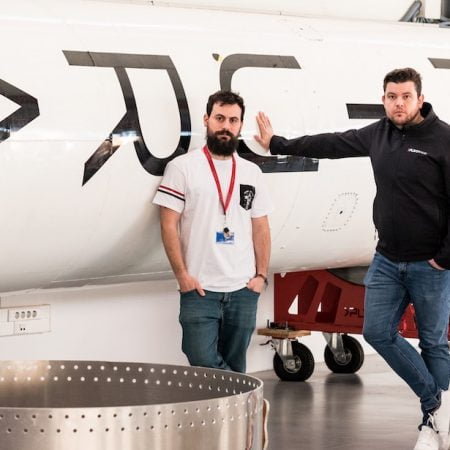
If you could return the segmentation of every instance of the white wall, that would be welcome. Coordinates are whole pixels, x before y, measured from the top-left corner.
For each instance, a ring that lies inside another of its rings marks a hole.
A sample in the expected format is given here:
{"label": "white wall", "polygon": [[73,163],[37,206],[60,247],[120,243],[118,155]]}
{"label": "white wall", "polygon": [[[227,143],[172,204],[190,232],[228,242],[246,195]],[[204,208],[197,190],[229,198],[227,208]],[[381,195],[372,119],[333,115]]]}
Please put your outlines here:
{"label": "white wall", "polygon": [[[175,280],[137,283],[93,288],[56,290],[3,296],[1,300],[1,307],[43,304],[51,304],[51,332],[47,333],[0,338],[0,360],[32,359],[99,360],[163,363],[172,364],[187,364],[187,360],[181,350],[181,331],[178,321],[178,297]],[[254,334],[248,353],[248,373],[272,368],[273,351],[267,346],[260,346],[267,338]],[[273,320],[273,284],[260,298],[257,320],[257,327],[265,327],[267,319]],[[325,341],[320,333],[314,333],[310,336],[302,338],[302,342],[310,348],[317,361],[322,361]],[[370,348],[365,344],[366,350],[371,352]]]}

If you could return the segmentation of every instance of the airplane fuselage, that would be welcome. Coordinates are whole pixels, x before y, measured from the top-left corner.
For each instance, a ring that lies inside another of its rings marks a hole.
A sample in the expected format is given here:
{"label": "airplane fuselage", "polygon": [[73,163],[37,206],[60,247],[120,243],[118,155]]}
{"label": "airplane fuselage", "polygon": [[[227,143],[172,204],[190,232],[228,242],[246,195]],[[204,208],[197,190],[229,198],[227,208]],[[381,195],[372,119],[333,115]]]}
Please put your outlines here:
{"label": "airplane fuselage", "polygon": [[270,219],[273,239],[272,272],[368,264],[377,240],[370,213],[375,190],[369,158],[320,161],[295,157],[284,158],[268,157],[253,139],[256,129],[255,114],[261,109],[270,114],[277,134],[292,136],[361,127],[382,116],[382,80],[386,72],[396,67],[413,66],[424,76],[424,94],[442,120],[450,121],[450,47],[449,30],[432,25],[313,19],[273,15],[89,2],[16,1],[0,14],[0,35],[4,44],[0,80],[0,198],[2,213],[0,240],[0,292],[165,278],[172,274],[160,240],[158,210],[150,203],[168,160],[203,144],[205,131],[202,122],[207,96],[220,88],[237,90],[244,97],[247,107],[239,153],[261,165],[277,209]]}

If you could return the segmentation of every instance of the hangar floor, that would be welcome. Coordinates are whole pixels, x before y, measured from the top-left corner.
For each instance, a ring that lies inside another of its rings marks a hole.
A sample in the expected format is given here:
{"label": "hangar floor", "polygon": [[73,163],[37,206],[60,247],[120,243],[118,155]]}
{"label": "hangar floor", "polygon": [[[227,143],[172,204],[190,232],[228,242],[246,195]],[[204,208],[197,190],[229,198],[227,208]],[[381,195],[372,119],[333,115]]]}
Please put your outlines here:
{"label": "hangar floor", "polygon": [[376,355],[366,356],[363,366],[357,374],[347,375],[332,374],[324,363],[317,363],[312,377],[306,382],[283,382],[271,371],[258,372],[253,374],[264,381],[264,394],[270,403],[270,414],[268,427],[269,437],[269,450],[410,450],[414,447],[418,433],[417,426],[420,420],[419,402],[403,381],[397,377],[381,358]]}

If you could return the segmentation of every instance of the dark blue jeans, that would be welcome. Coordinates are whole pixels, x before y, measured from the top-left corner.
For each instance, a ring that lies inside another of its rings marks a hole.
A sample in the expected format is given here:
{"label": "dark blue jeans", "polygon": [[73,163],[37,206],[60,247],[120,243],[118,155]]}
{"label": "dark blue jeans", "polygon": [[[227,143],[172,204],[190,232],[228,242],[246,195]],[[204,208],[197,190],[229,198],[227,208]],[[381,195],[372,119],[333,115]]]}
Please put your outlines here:
{"label": "dark blue jeans", "polygon": [[[432,267],[427,261],[411,262],[393,262],[377,252],[365,278],[366,291],[363,336],[387,362],[394,371],[407,383],[420,399],[423,414],[440,405],[440,391],[449,389],[450,365],[448,341],[448,333],[450,294],[450,270],[440,271]],[[414,305],[416,321],[418,329],[420,354],[397,331],[400,319],[410,303]]]}
{"label": "dark blue jeans", "polygon": [[188,358],[190,365],[232,370],[238,372],[246,372],[246,352],[253,332],[255,328],[257,305],[259,294],[246,288],[237,291],[224,293],[220,292],[205,291],[206,295],[202,297],[195,290],[180,294],[180,311],[179,320],[183,329],[182,349]]}

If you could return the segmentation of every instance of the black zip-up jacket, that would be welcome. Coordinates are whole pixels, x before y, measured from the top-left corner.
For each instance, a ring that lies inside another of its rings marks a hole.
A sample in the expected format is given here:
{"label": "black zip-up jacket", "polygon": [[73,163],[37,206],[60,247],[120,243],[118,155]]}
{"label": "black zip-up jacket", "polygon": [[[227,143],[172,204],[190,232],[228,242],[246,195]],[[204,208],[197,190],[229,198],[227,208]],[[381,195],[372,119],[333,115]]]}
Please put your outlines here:
{"label": "black zip-up jacket", "polygon": [[418,124],[399,129],[389,119],[385,118],[358,130],[351,130],[340,133],[327,133],[288,140],[278,136],[273,136],[270,145],[271,154],[296,155],[314,158],[335,158],[370,156],[377,188],[377,192],[373,207],[373,219],[379,235],[377,250],[389,259],[398,262],[408,262],[434,259],[442,268],[450,269],[450,126],[436,117],[429,103],[424,103],[421,112],[424,120]]}

